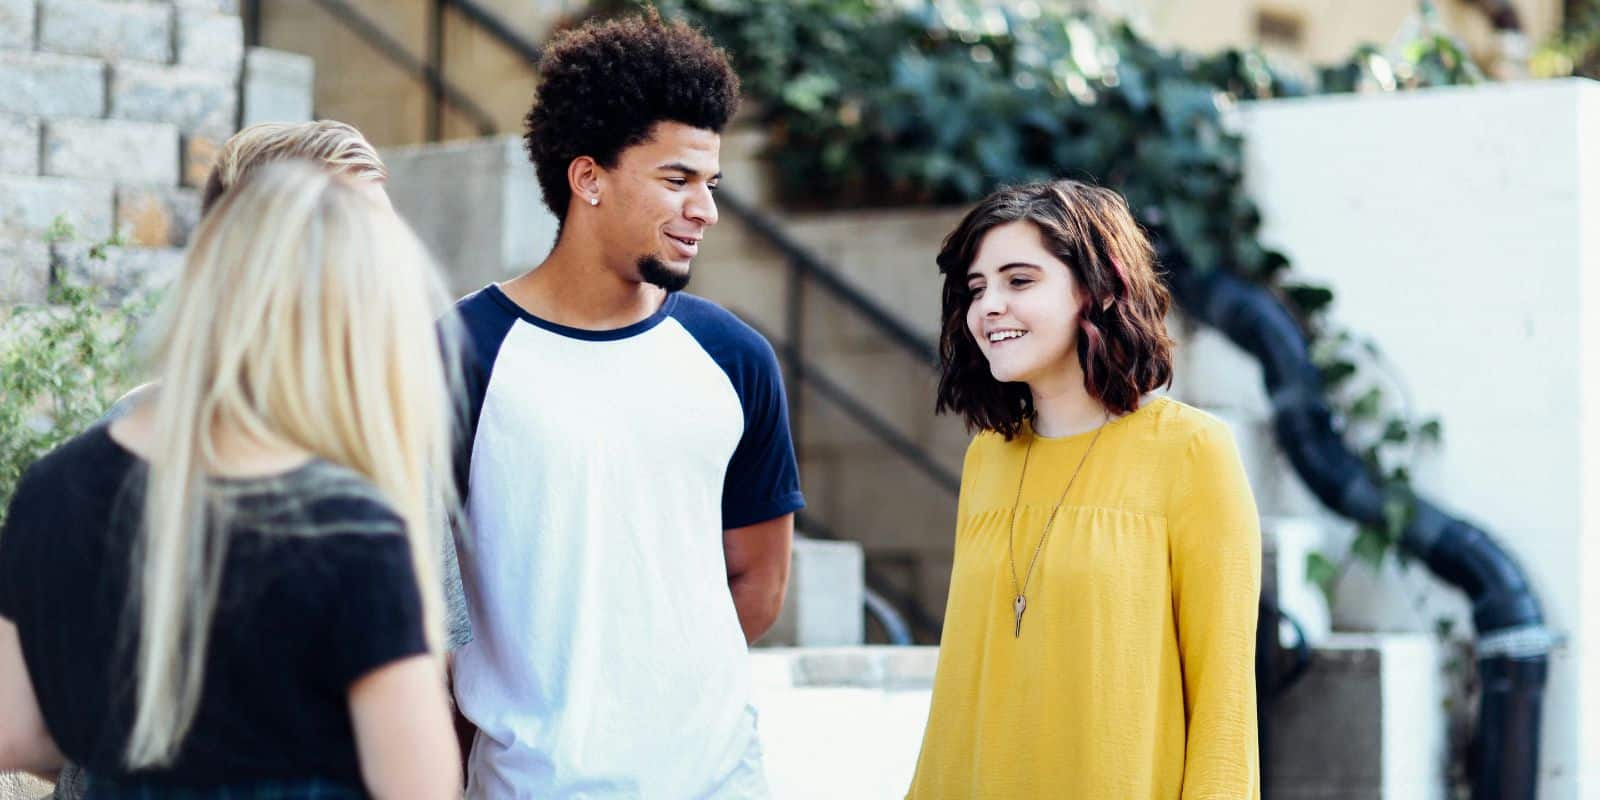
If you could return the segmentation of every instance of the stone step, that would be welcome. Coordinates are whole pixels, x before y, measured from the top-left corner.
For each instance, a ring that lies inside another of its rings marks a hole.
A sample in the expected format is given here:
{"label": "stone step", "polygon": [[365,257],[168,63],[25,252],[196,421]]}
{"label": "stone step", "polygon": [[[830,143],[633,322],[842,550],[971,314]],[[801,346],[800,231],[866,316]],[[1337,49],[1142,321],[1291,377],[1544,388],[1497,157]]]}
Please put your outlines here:
{"label": "stone step", "polygon": [[[1443,797],[1447,718],[1443,707],[1442,652],[1432,637],[1424,635],[1332,634],[1315,651],[1304,679],[1274,700],[1268,725],[1270,796],[1292,800],[1369,799],[1433,800]],[[769,778],[776,796],[788,798],[900,797],[909,783],[926,723],[938,648],[868,646],[844,648],[770,648],[752,652],[753,680]]]}
{"label": "stone step", "polygon": [[838,800],[846,798],[887,798],[903,796],[912,776],[926,721],[938,651],[931,647],[868,646],[843,648],[762,649],[752,653],[754,703],[758,711],[766,771],[774,796],[788,800]]}

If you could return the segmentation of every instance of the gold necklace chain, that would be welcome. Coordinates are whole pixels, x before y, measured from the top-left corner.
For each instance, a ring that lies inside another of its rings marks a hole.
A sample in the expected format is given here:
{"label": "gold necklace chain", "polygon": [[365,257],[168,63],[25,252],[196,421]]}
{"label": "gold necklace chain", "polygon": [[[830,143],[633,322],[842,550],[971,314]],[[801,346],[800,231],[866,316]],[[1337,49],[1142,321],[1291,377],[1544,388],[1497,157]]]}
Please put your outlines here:
{"label": "gold necklace chain", "polygon": [[1037,436],[1031,429],[1019,483],[1008,526],[1008,558],[1014,591],[1015,637],[1020,639],[1020,630],[1023,614],[1027,607],[1026,592],[1038,558],[1045,544],[1058,511],[1076,480],[1096,442],[1110,421],[1108,414],[1104,422],[1099,426],[1047,519],[1041,538],[1029,563],[1026,573],[1020,583],[1017,576],[1014,553],[1015,521],[1022,493],[1032,446]]}

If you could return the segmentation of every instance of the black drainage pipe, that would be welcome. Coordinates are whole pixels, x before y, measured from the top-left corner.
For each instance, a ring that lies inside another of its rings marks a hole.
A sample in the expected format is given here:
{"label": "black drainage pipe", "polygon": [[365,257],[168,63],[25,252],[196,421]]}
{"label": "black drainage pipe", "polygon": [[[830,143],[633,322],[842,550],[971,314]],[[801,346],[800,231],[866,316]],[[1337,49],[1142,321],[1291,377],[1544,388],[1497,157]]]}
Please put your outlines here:
{"label": "black drainage pipe", "polygon": [[[1398,544],[1443,580],[1464,591],[1472,602],[1481,698],[1469,762],[1473,800],[1533,800],[1537,792],[1542,699],[1553,640],[1524,571],[1486,532],[1445,512],[1423,498],[1416,497],[1416,511]],[[1268,290],[1219,270],[1197,274],[1177,251],[1163,245],[1162,258],[1176,300],[1188,315],[1217,329],[1260,362],[1273,409],[1276,441],[1305,483],[1325,505],[1345,517],[1370,525],[1384,525],[1385,491],[1345,444],[1332,424],[1319,373],[1311,361],[1306,339],[1297,321]]]}

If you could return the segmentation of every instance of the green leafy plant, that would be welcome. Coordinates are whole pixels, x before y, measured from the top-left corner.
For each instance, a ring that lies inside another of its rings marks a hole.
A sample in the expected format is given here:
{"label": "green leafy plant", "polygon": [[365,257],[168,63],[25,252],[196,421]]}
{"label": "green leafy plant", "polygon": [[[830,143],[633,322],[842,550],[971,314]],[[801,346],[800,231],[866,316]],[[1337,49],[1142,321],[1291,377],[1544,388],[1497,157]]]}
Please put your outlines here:
{"label": "green leafy plant", "polygon": [[1600,79],[1600,0],[1567,0],[1564,5],[1564,21],[1561,29],[1534,53],[1531,65],[1534,74],[1547,77],[1580,76]]}
{"label": "green leafy plant", "polygon": [[[22,472],[42,455],[94,423],[123,391],[129,388],[131,341],[140,320],[146,315],[155,298],[147,295],[109,304],[104,291],[74,276],[93,262],[106,262],[113,249],[121,245],[119,237],[96,243],[77,256],[90,264],[72,264],[72,256],[63,255],[53,266],[47,302],[0,309],[0,523]],[[52,245],[67,245],[75,239],[73,228],[58,217],[44,238]],[[58,254],[71,249],[57,247]]]}
{"label": "green leafy plant", "polygon": [[[1418,418],[1381,375],[1379,349],[1329,319],[1332,289],[1293,279],[1288,258],[1260,242],[1261,212],[1243,189],[1243,142],[1229,126],[1229,113],[1239,101],[1347,91],[1389,91],[1483,79],[1458,42],[1441,31],[1423,2],[1415,38],[1388,48],[1363,47],[1346,63],[1301,74],[1281,68],[1256,51],[1230,50],[1207,56],[1157,48],[1129,26],[1029,3],[1008,7],[951,0],[658,0],[664,16],[688,19],[730,50],[758,121],[769,133],[770,157],[785,204],[803,209],[971,202],[998,185],[1063,176],[1087,178],[1120,190],[1148,226],[1181,249],[1198,270],[1226,269],[1273,289],[1298,316],[1317,355],[1338,425],[1385,483],[1390,500],[1384,525],[1362,530],[1347,557],[1334,561],[1318,554],[1306,565],[1308,576],[1331,591],[1335,576],[1353,559],[1378,565],[1397,542],[1411,512],[1410,459],[1440,436],[1438,421]],[[646,0],[608,0],[598,14],[635,7]]]}

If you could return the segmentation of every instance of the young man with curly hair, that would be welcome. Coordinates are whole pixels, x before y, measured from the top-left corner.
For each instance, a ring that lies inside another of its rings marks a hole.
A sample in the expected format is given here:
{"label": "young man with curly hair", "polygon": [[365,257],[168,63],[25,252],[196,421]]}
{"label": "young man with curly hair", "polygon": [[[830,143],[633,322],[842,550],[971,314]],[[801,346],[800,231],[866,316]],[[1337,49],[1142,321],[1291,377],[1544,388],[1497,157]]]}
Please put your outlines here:
{"label": "young man with curly hair", "polygon": [[766,797],[746,647],[770,627],[783,601],[795,511],[803,506],[778,366],[771,347],[759,334],[713,303],[681,292],[702,239],[717,221],[720,133],[737,106],[738,83],[723,53],[697,32],[650,14],[594,24],[566,33],[550,45],[540,67],[542,82],[527,120],[526,143],[548,206],[561,222],[556,245],[538,268],[460,300],[458,311],[467,331],[468,426],[459,466],[469,521],[459,549],[475,640],[455,655],[454,684],[460,712],[477,730],[468,763],[469,798]]}

